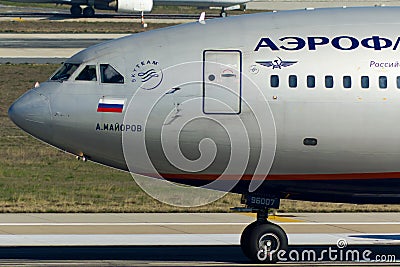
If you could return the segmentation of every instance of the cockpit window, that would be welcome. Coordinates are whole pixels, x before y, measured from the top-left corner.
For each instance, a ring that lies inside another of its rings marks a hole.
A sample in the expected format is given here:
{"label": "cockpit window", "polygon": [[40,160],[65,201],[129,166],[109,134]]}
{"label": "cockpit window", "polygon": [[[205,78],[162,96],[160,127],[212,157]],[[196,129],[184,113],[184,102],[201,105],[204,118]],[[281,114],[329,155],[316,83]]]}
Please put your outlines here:
{"label": "cockpit window", "polygon": [[79,66],[79,64],[67,63],[65,63],[53,76],[51,79],[51,80],[62,81],[68,80],[70,77]]}
{"label": "cockpit window", "polygon": [[97,81],[96,66],[94,65],[87,65],[81,72],[77,77],[75,80],[86,81]]}
{"label": "cockpit window", "polygon": [[114,83],[123,84],[124,82],[124,77],[116,70],[110,65],[108,64],[102,64],[100,65],[101,81],[103,83]]}

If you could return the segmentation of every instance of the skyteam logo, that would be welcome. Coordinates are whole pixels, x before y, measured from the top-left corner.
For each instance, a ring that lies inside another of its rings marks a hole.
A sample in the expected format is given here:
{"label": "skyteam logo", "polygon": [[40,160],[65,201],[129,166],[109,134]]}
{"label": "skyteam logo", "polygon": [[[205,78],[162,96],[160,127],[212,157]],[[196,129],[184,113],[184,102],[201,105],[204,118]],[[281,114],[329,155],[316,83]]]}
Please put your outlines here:
{"label": "skyteam logo", "polygon": [[157,88],[161,83],[163,79],[163,75],[162,70],[158,67],[159,63],[158,61],[154,60],[144,60],[134,66],[131,76],[132,80],[132,83],[141,83],[140,88],[146,90],[151,90]]}
{"label": "skyteam logo", "polygon": [[269,61],[257,61],[255,62],[263,66],[268,67],[272,67],[272,69],[282,69],[282,68],[291,66],[297,63],[297,61],[285,61],[283,60],[279,57],[277,57],[277,59]]}

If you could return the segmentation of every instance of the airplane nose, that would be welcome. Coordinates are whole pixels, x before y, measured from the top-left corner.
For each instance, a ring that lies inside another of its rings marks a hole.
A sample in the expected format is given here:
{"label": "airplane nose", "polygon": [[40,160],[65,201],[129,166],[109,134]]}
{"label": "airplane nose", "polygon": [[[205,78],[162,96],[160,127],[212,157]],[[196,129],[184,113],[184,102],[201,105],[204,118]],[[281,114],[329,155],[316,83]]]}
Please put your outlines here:
{"label": "airplane nose", "polygon": [[8,115],[11,120],[19,127],[23,130],[36,137],[45,141],[48,141],[50,137],[50,132],[48,128],[51,116],[50,115],[50,106],[48,98],[44,95],[38,92],[34,89],[31,89],[14,102],[10,107],[8,111]]}

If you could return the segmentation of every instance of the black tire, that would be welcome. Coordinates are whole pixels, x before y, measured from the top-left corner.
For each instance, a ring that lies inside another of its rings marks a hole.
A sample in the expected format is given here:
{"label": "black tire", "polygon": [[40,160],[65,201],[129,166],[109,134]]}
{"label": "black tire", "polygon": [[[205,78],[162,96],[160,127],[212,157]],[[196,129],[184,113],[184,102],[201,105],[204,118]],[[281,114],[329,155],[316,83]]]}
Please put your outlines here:
{"label": "black tire", "polygon": [[227,12],[223,11],[220,13],[220,17],[227,17]]}
{"label": "black tire", "polygon": [[82,13],[82,8],[78,5],[72,5],[70,9],[70,11],[71,15],[75,17],[79,17]]}
{"label": "black tire", "polygon": [[93,17],[95,13],[95,10],[91,7],[86,7],[85,9],[84,7],[83,13],[84,17]]}
{"label": "black tire", "polygon": [[250,247],[248,244],[251,232],[252,232],[253,228],[260,224],[257,220],[246,227],[243,231],[241,235],[240,244],[242,250],[245,256],[249,258],[251,257],[251,252],[250,254],[249,247]]}
{"label": "black tire", "polygon": [[[249,225],[243,232],[241,240],[241,246],[244,254],[254,262],[261,263],[276,263],[278,259],[277,256],[277,252],[280,250],[288,250],[288,242],[286,234],[283,229],[279,226],[275,224],[269,223],[257,223],[257,222]],[[273,252],[266,255],[262,253],[261,248],[267,241],[270,245],[269,246],[269,251]]]}

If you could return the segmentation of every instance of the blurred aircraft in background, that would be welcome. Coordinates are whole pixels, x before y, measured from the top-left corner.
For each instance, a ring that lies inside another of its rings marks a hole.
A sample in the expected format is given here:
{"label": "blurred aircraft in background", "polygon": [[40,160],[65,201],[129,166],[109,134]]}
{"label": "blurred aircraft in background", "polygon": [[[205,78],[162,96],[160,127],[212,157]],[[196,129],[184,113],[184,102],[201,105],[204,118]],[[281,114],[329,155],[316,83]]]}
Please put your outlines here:
{"label": "blurred aircraft in background", "polygon": [[[50,3],[71,5],[70,11],[73,16],[79,16],[92,17],[95,13],[95,9],[104,10],[113,10],[117,12],[150,12],[154,5],[177,6],[211,7],[217,7],[221,8],[221,17],[225,17],[227,15],[226,11],[231,10],[245,10],[245,4],[251,0],[10,0],[14,2],[39,3]],[[85,6],[83,10],[81,6]]]}

